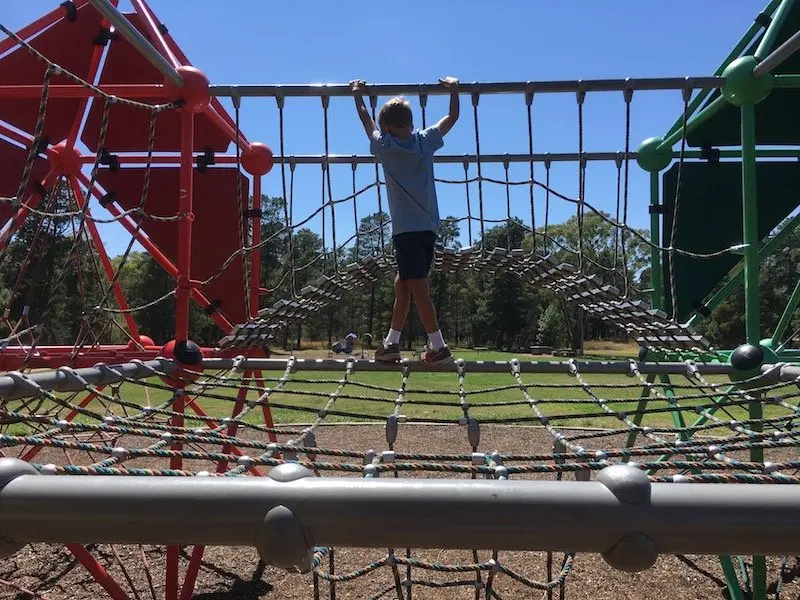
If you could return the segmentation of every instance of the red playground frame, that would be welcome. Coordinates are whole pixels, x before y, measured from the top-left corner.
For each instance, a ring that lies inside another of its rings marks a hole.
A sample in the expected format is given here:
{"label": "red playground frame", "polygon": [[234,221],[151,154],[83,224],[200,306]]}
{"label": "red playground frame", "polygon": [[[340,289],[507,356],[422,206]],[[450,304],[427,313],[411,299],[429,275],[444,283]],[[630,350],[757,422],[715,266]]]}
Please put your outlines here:
{"label": "red playground frame", "polygon": [[[61,177],[70,184],[80,211],[93,195],[176,282],[176,347],[183,348],[188,339],[189,303],[190,297],[212,317],[225,335],[257,314],[260,294],[260,210],[261,178],[271,170],[274,156],[266,145],[249,141],[217,99],[210,96],[208,78],[190,62],[144,0],[131,0],[135,12],[122,15],[115,10],[119,0],[76,0],[65,3],[15,34],[57,66],[95,87],[82,85],[55,69],[48,80],[45,117],[39,124],[44,74],[48,65],[9,36],[0,45],[0,131],[0,157],[0,197],[15,197],[31,144],[39,144],[28,184],[18,203],[0,203],[0,251],[40,202],[46,189]],[[0,369],[79,367],[172,355],[173,344],[161,346],[139,331],[130,312],[122,312],[131,338],[129,344],[76,349],[66,346],[7,347],[0,355]],[[129,307],[94,221],[84,221],[120,310],[127,311]],[[116,101],[108,108],[106,129],[102,125],[107,95],[151,105],[177,104],[157,113],[154,139],[147,140],[153,110]],[[203,357],[268,356],[267,347],[247,351],[201,348]],[[162,219],[144,218],[138,226],[134,216],[140,205],[146,171],[149,185],[143,212]],[[89,178],[88,169],[99,160],[95,178]],[[251,183],[239,167],[252,177],[252,203],[247,202]],[[222,154],[233,144],[236,155]]]}

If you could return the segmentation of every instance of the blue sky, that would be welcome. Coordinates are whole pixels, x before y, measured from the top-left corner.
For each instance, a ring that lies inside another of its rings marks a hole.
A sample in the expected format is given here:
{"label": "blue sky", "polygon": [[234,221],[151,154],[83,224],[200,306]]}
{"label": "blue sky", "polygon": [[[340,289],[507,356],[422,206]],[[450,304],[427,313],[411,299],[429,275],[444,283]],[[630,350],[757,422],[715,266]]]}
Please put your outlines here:
{"label": "blue sky", "polygon": [[[376,83],[435,82],[440,76],[453,75],[465,82],[711,75],[766,4],[766,0],[706,1],[595,0],[550,2],[523,0],[501,2],[410,0],[400,3],[312,0],[301,2],[151,0],[150,4],[195,66],[203,70],[213,83],[342,83],[357,77]],[[485,153],[526,152],[528,143],[525,107],[522,95],[480,97],[479,116],[481,150]],[[576,152],[578,148],[577,105],[573,94],[543,94],[534,99],[534,152]],[[586,151],[622,151],[625,139],[622,93],[589,93],[584,110],[584,143]],[[638,92],[632,103],[631,149],[646,137],[664,134],[679,115],[683,105],[680,92]],[[317,99],[287,99],[286,140],[288,154],[323,153],[322,103]],[[337,154],[367,154],[368,146],[350,98],[333,98],[330,109],[330,151]],[[278,153],[278,121],[274,99],[244,99],[241,116],[242,129],[251,140],[266,142]],[[598,208],[614,213],[616,200],[616,168],[612,162],[588,166],[585,199]],[[295,216],[304,217],[322,203],[320,166],[298,166],[293,200]],[[470,98],[462,95],[461,118],[440,153],[455,154],[474,153],[474,126]],[[15,30],[59,4],[54,0],[1,3],[0,22]],[[632,162],[629,198],[630,224],[647,227],[648,177]],[[441,215],[466,215],[464,185],[439,185]],[[577,163],[552,166],[552,186],[562,193],[575,198],[578,188]],[[504,218],[506,213],[504,188],[484,183],[483,202],[487,217]],[[512,212],[530,223],[528,187],[522,186],[511,191]],[[351,193],[350,166],[332,167],[334,198]],[[337,239],[342,240],[354,231],[351,204],[337,208]],[[120,229],[103,228],[111,254],[122,251],[128,239]],[[264,181],[264,190],[273,196],[281,193],[280,169],[277,165]],[[446,96],[430,98],[428,118],[430,123],[446,112]],[[550,221],[561,221],[574,212],[573,206],[553,200]],[[359,216],[378,209],[373,190],[358,199]],[[374,181],[374,168],[361,166],[357,172],[359,186]],[[440,167],[438,177],[463,178],[462,166]],[[511,180],[528,179],[528,165],[511,166]],[[537,223],[543,222],[544,192],[536,189]],[[484,176],[503,178],[502,166],[483,166]],[[478,214],[478,187],[470,187],[473,214]],[[544,165],[536,164],[535,178],[544,180]],[[308,225],[319,232],[322,223],[319,216]],[[461,241],[468,243],[465,224]],[[331,234],[328,218],[327,242]]]}

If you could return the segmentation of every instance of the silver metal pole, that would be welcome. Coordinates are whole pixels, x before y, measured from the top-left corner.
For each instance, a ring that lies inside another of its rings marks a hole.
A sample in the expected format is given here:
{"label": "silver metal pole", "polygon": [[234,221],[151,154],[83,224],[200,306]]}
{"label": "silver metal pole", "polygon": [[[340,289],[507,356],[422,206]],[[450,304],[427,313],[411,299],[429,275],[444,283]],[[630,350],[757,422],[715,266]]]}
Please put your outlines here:
{"label": "silver metal pole", "polygon": [[613,567],[636,572],[652,566],[659,554],[739,554],[774,555],[800,552],[800,486],[721,484],[651,484],[644,472],[630,465],[608,466],[591,482],[366,478],[342,477],[318,478],[302,465],[289,463],[273,469],[268,478],[91,476],[73,477],[33,474],[33,467],[21,460],[0,458],[0,482],[7,482],[0,492],[0,556],[13,554],[23,543],[199,544],[203,545],[256,546],[265,562],[278,566],[306,566],[313,546],[358,547],[398,547],[535,551],[568,551],[601,553]]}
{"label": "silver metal pole", "polygon": [[127,41],[168,79],[178,87],[184,87],[184,79],[163,55],[161,55],[143,35],[113,6],[109,0],[89,0],[92,5],[104,16]]}
{"label": "silver metal pole", "polygon": [[[639,156],[637,152],[587,152],[582,155],[575,153],[534,153],[532,157],[535,162],[573,162],[582,159],[588,161],[613,161],[629,159],[634,160]],[[368,155],[321,155],[301,155],[279,156],[273,157],[276,164],[321,164],[325,162],[332,164],[374,164],[375,160],[374,156]],[[530,163],[531,155],[525,154],[480,154],[481,163]],[[476,163],[478,159],[477,154],[463,154],[461,155],[438,155],[434,157],[434,162],[440,164],[451,164]],[[796,152],[790,156],[796,156]]]}
{"label": "silver metal pole", "polygon": [[[562,93],[584,91],[588,92],[638,90],[657,90],[719,88],[725,84],[725,77],[706,77],[637,78],[621,79],[544,81],[480,83],[460,83],[459,90],[463,94],[540,93]],[[249,84],[245,85],[210,85],[211,96],[241,96],[287,97],[294,96],[316,97],[323,96],[353,96],[348,84]],[[368,95],[389,96],[402,94],[413,95],[422,93],[430,95],[436,94],[445,95],[450,94],[449,90],[438,84],[410,84],[369,84],[366,91]]]}
{"label": "silver metal pole", "polygon": [[767,56],[753,70],[753,75],[758,78],[762,77],[770,73],[791,56],[800,49],[800,29],[780,46]]}
{"label": "silver metal pole", "polygon": [[[489,361],[471,360],[461,362],[466,372],[501,373],[510,373],[512,368],[516,368],[522,373],[537,373],[570,374],[572,366],[568,361]],[[294,369],[298,371],[344,371],[348,361],[340,359],[280,359],[246,358],[236,363],[243,370],[285,370],[289,360],[293,360]],[[414,361],[409,361],[398,364],[389,364],[367,359],[352,359],[352,371],[399,371],[405,364],[412,370],[418,369],[428,371],[454,371],[458,366],[453,364],[422,368]],[[627,361],[606,362],[602,361],[573,361],[578,372],[589,374],[630,374],[632,363]],[[642,374],[677,375],[687,373],[690,367],[687,363],[679,362],[670,362],[658,363],[640,362],[634,363]],[[719,375],[731,373],[731,366],[721,363],[696,363],[691,366],[704,375]],[[212,370],[233,368],[235,359],[214,358],[203,360],[203,368]]]}
{"label": "silver metal pole", "polygon": [[127,378],[141,379],[154,376],[154,370],[169,373],[178,368],[173,361],[163,359],[140,362],[135,362],[104,366],[99,366],[76,369],[62,368],[54,370],[36,372],[28,374],[12,373],[0,376],[0,399],[9,400],[37,396],[40,388],[57,392],[81,391],[85,389],[84,381],[94,385],[107,385],[120,382]]}

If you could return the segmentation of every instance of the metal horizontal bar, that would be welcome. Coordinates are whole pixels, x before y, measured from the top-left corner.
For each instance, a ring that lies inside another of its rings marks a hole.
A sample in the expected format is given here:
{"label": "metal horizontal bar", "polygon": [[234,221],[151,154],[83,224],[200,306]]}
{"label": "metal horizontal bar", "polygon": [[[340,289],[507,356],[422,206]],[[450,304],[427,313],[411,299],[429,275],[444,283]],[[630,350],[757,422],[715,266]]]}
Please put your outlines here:
{"label": "metal horizontal bar", "polygon": [[156,50],[148,40],[107,0],[90,0],[91,3],[137,51],[163,75],[179,88],[185,85],[183,78],[166,58]]}
{"label": "metal horizontal bar", "polygon": [[[573,363],[579,373],[608,374],[627,374],[631,372],[632,361],[571,361],[488,361],[472,360],[458,361],[454,364],[432,367],[423,367],[414,361],[409,360],[396,364],[364,359],[285,359],[247,358],[240,363],[239,368],[249,370],[285,370],[291,360],[296,370],[313,371],[344,371],[348,362],[352,362],[352,371],[398,371],[404,366],[422,371],[455,371],[458,365],[462,363],[465,372],[510,373],[513,368],[518,368],[521,373],[557,373],[569,374]],[[689,366],[686,362],[665,362],[661,363],[633,362],[642,374],[686,374]],[[692,366],[702,374],[727,374],[732,369],[729,365],[718,363],[697,363]],[[207,369],[228,369],[234,367],[234,359],[216,358],[203,360],[203,367]]]}
{"label": "metal horizontal bar", "polygon": [[[724,77],[694,77],[605,79],[511,82],[459,83],[459,91],[464,94],[553,93],[584,92],[600,92],[634,90],[675,90],[722,87],[726,81]],[[222,97],[290,97],[353,96],[349,84],[278,84],[212,85],[209,90],[213,96]],[[403,94],[410,95],[426,94],[431,95],[450,95],[450,90],[436,83],[369,84],[364,95],[387,96]]]}
{"label": "metal horizontal bar", "polygon": [[[587,152],[582,154],[576,153],[533,153],[533,162],[574,162],[582,158],[587,161],[610,161],[630,159],[635,160],[638,153],[610,152]],[[529,163],[532,155],[526,154],[508,154],[484,154],[440,155],[434,156],[434,162],[444,164],[451,164],[476,163],[480,157],[481,163]],[[295,155],[275,157],[274,161],[279,164],[321,164],[326,158],[324,154],[318,155]],[[331,164],[375,164],[375,157],[370,155],[332,155],[327,156],[327,162]]]}
{"label": "metal horizontal bar", "polygon": [[[121,153],[117,155],[120,164],[143,164],[150,162],[155,165],[164,164],[179,164],[180,158],[179,154],[149,156],[140,154]],[[586,152],[582,156],[585,161],[613,161],[636,160],[638,152]],[[273,160],[275,164],[322,164],[326,158],[324,154],[310,154],[308,155],[276,155]],[[510,163],[529,163],[532,155],[521,153],[507,154],[480,154],[481,163],[502,163],[506,160]],[[329,164],[374,164],[375,158],[370,155],[355,155],[329,154],[327,160]],[[571,162],[578,161],[582,155],[575,153],[533,153],[533,160],[538,163],[555,162]],[[765,158],[800,158],[800,148],[763,148],[757,150],[757,156]],[[433,158],[435,162],[445,164],[462,164],[465,160],[469,163],[476,163],[478,156],[474,154],[438,155]],[[238,161],[236,155],[215,155],[215,164],[234,164]],[[720,149],[720,158],[741,158],[741,151]],[[685,150],[684,159],[703,159],[703,153],[697,150]],[[82,163],[91,164],[95,161],[94,155],[88,154],[81,157]],[[673,158],[680,158],[680,152],[676,149],[673,153]]]}
{"label": "metal horizontal bar", "polygon": [[35,372],[23,375],[15,372],[0,376],[0,399],[9,400],[30,397],[38,395],[38,388],[59,392],[81,391],[86,388],[81,380],[94,385],[107,385],[120,382],[127,378],[141,379],[154,376],[153,369],[169,373],[177,368],[173,362],[165,359],[158,359],[142,362],[132,362],[112,365],[70,369],[64,367],[54,370]]}
{"label": "metal horizontal bar", "polygon": [[487,549],[526,551],[567,551],[599,553],[614,567],[637,572],[652,566],[659,554],[747,554],[774,555],[795,552],[800,535],[799,486],[650,483],[643,472],[630,465],[613,465],[600,472],[595,482],[366,478],[342,477],[318,478],[297,463],[278,466],[266,477],[157,477],[115,476],[68,477],[36,474],[33,466],[16,459],[0,459],[0,481],[6,482],[0,493],[0,555],[9,556],[25,543],[79,543],[255,546],[266,564],[307,569],[313,546],[386,548]]}
{"label": "metal horizontal bar", "polygon": [[792,89],[800,88],[800,75],[793,74],[791,75],[785,74],[787,75],[775,75],[773,79],[775,88],[794,88]]}

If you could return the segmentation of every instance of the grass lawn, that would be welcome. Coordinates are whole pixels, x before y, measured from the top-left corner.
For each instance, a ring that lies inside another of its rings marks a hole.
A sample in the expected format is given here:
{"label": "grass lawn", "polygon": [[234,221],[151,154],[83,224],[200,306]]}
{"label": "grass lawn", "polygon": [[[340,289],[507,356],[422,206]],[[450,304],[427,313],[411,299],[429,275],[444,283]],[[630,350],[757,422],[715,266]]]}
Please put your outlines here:
{"label": "grass lawn", "polygon": [[[282,388],[277,390],[283,371],[263,372],[266,386],[274,390],[269,397],[275,424],[314,422],[323,406],[329,405],[325,422],[383,422],[395,412],[398,399],[402,400],[396,412],[414,421],[456,421],[464,415],[459,396],[460,383],[454,367],[452,372],[432,373],[412,371],[401,398],[401,372],[353,372],[346,385],[340,386],[344,371],[329,373],[303,371],[293,374]],[[522,380],[530,397],[538,401],[537,406],[556,428],[568,426],[624,428],[628,426],[616,416],[625,411],[631,419],[638,405],[642,388],[637,379],[621,375],[586,375],[585,379],[590,385],[585,391],[573,376],[557,374],[523,374]],[[492,422],[538,425],[540,421],[511,373],[470,373],[464,377],[463,386],[469,414],[483,424]],[[159,381],[150,379],[147,385],[123,383],[118,395],[127,405],[114,404],[101,398],[90,401],[76,420],[84,422],[95,422],[109,411],[116,415],[135,414],[145,405],[167,407],[172,394]],[[229,379],[227,385],[210,387],[197,402],[204,412],[215,418],[231,417],[238,391],[239,379]],[[672,377],[672,384],[680,386],[675,392],[687,425],[697,418],[694,406],[712,403],[682,377]],[[663,396],[648,400],[641,424],[653,427],[673,427],[675,413],[664,398],[665,388],[660,387],[657,392]],[[516,355],[489,351],[456,350],[455,355],[466,360],[506,361],[516,356],[522,360],[566,360],[545,356]],[[25,414],[54,414],[54,402],[22,400],[7,403],[5,409]],[[580,360],[617,360],[632,356],[628,348],[587,348],[590,354]],[[746,407],[728,407],[717,414],[724,421],[747,418]],[[252,423],[263,422],[262,410],[256,405],[243,419]],[[7,434],[20,435],[29,430],[24,423],[16,423],[6,429]],[[302,358],[324,358],[328,354],[318,350],[295,353]],[[786,408],[767,406],[765,416],[788,415]],[[201,426],[202,421],[187,418],[193,412],[188,406],[186,426]],[[77,405],[85,395],[62,396]],[[712,383],[725,384],[728,377],[708,378]],[[248,399],[256,399],[259,395],[255,388],[248,393]],[[62,407],[57,418],[64,418],[70,410]],[[335,399],[332,403],[329,396],[338,391]]]}

